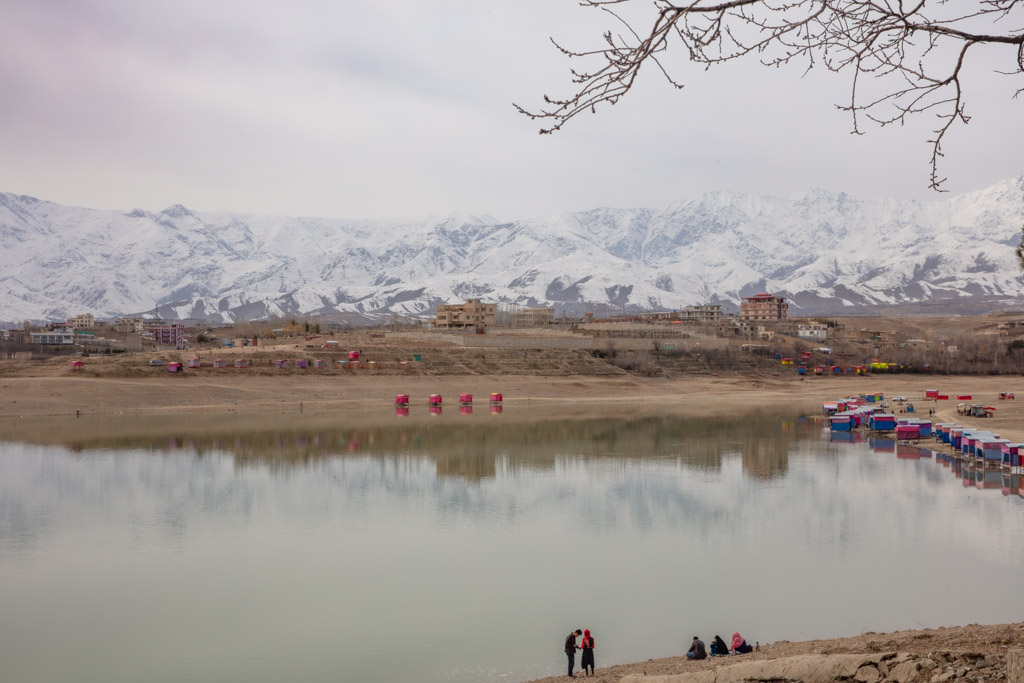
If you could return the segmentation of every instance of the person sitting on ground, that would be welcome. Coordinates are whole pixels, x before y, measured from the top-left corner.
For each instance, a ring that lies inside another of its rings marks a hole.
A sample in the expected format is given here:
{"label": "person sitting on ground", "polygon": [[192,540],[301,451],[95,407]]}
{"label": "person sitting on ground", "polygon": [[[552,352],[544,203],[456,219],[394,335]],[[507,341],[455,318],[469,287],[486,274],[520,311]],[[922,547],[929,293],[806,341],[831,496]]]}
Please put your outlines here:
{"label": "person sitting on ground", "polygon": [[742,638],[738,632],[733,634],[732,643],[732,650],[734,654],[745,654],[751,652],[753,648],[746,643],[745,639]]}
{"label": "person sitting on ground", "polygon": [[714,639],[710,646],[710,652],[711,656],[728,656],[730,648],[719,635],[715,635]]}
{"label": "person sitting on ground", "polygon": [[700,640],[697,636],[694,635],[691,646],[686,653],[686,655],[689,659],[700,660],[707,658],[707,654],[704,642]]}

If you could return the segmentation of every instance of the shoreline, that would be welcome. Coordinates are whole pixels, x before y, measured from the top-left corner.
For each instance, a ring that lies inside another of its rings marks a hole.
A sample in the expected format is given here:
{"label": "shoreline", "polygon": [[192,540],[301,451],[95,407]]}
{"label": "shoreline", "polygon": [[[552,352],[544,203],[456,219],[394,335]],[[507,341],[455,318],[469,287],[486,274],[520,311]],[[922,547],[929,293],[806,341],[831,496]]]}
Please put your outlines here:
{"label": "shoreline", "polygon": [[[999,392],[1017,389],[1017,376],[941,376],[903,375],[800,379],[737,374],[687,376],[673,379],[627,376],[413,375],[328,375],[324,374],[244,375],[221,370],[178,375],[157,372],[141,377],[111,377],[76,374],[50,367],[16,369],[0,364],[0,425],[11,426],[24,418],[83,416],[210,415],[315,412],[374,415],[383,421],[392,420],[395,394],[410,394],[413,411],[425,412],[427,395],[437,393],[447,397],[446,410],[458,410],[457,395],[463,392],[474,394],[477,408],[486,411],[489,392],[504,393],[504,419],[515,420],[518,407],[548,406],[563,418],[597,409],[678,413],[694,417],[763,411],[819,416],[822,402],[848,395],[871,392],[907,396],[925,418],[929,408],[936,408],[935,422],[955,422],[998,432],[1004,438],[1024,442],[1024,400],[998,400]],[[997,408],[995,418],[957,418],[955,401],[927,401],[922,398],[926,388],[938,388],[952,396],[967,394]]]}
{"label": "shoreline", "polygon": [[[141,376],[97,376],[53,366],[26,366],[4,361],[0,363],[0,440],[25,439],[37,442],[66,438],[69,433],[86,430],[103,432],[108,424],[120,423],[148,433],[158,433],[197,415],[200,429],[235,420],[257,422],[270,415],[303,416],[303,421],[344,422],[382,426],[395,424],[394,394],[407,393],[413,399],[411,420],[428,420],[426,397],[434,392],[445,395],[444,414],[459,417],[457,397],[461,391],[475,394],[478,418],[489,420],[487,397],[492,390],[504,393],[504,411],[499,419],[510,423],[539,420],[594,419],[606,414],[628,419],[652,415],[679,415],[691,418],[758,413],[821,415],[821,402],[852,394],[875,392],[908,396],[925,418],[930,407],[938,411],[932,420],[985,427],[1015,441],[1024,441],[1024,400],[998,400],[999,392],[1024,389],[1017,376],[946,376],[904,375],[796,378],[735,373],[689,375],[670,379],[632,376],[587,376],[492,375],[250,374],[210,371],[171,375],[159,369]],[[864,654],[893,650],[928,655],[937,651],[970,652],[1003,657],[1009,647],[1024,647],[1024,623],[983,626],[975,624],[794,642],[761,643],[760,653],[692,662],[681,655],[689,644],[680,643],[680,655],[602,668],[600,647],[597,652],[596,682],[609,683],[630,675],[672,675],[709,671],[735,663],[764,661],[807,654]],[[957,418],[955,401],[925,401],[922,396],[931,387],[950,395],[967,394],[997,408],[996,418]],[[564,657],[552,660],[552,676],[528,682],[547,683],[564,680]],[[928,677],[896,683],[947,683]],[[969,679],[1003,683],[987,674]]]}
{"label": "shoreline", "polygon": [[[690,661],[683,655],[601,667],[600,648],[595,651],[597,662],[594,677],[583,677],[577,672],[576,677],[596,683],[618,683],[624,676],[674,676],[719,670],[734,664],[763,662],[806,655],[876,654],[890,652],[918,655],[923,663],[929,657],[938,664],[951,659],[947,654],[966,655],[967,667],[956,663],[954,674],[944,679],[950,681],[969,675],[971,683],[1006,680],[1006,659],[1009,649],[1024,648],[1024,622],[1017,623],[986,625],[972,624],[960,626],[905,630],[886,633],[867,632],[854,636],[792,642],[783,640],[772,643],[761,643],[759,652],[729,657],[712,657],[699,661]],[[922,667],[901,683],[939,681],[945,670],[942,666],[928,671]],[[564,672],[558,675],[530,680],[522,683],[554,683],[568,679]],[[967,672],[960,676],[960,668],[967,668]],[[688,647],[681,642],[681,653]],[[564,655],[560,661],[564,669]],[[710,635],[703,640],[710,642]]]}

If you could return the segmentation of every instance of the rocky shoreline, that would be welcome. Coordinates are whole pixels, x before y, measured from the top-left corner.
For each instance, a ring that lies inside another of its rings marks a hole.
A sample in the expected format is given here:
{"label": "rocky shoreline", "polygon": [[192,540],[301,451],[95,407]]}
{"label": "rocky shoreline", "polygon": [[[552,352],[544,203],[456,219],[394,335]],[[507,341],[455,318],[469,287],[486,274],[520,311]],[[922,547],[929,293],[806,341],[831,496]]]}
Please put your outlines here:
{"label": "rocky shoreline", "polygon": [[[595,683],[796,683],[829,683],[837,680],[864,683],[1024,683],[1024,623],[994,625],[976,625],[893,632],[885,634],[869,633],[847,638],[794,642],[783,641],[761,645],[761,651],[737,657],[713,658],[695,662],[681,656],[599,668],[589,680]],[[567,679],[563,675],[536,680],[529,683],[551,683]]]}

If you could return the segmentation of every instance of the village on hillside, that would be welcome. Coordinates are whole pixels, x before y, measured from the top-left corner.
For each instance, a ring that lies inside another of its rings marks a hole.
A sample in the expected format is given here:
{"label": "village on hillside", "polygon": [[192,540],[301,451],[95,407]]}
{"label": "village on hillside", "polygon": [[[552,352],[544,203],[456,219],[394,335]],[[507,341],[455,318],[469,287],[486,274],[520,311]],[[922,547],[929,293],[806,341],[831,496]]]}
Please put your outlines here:
{"label": "village on hillside", "polygon": [[[239,368],[250,364],[238,354],[291,354],[275,361],[278,367],[324,369],[336,363],[344,369],[368,350],[377,371],[409,371],[429,355],[434,371],[454,372],[501,371],[511,359],[533,360],[534,370],[553,363],[565,374],[602,374],[602,366],[647,375],[708,369],[766,370],[810,376],[905,372],[1016,374],[1024,371],[1024,311],[972,317],[791,317],[786,297],[763,293],[743,298],[738,314],[725,313],[721,304],[690,305],[674,311],[643,312],[599,317],[589,312],[578,318],[556,313],[555,307],[525,308],[469,299],[462,303],[438,305],[433,320],[381,319],[380,325],[355,327],[315,317],[257,320],[216,327],[205,321],[165,321],[155,317],[121,317],[107,322],[87,313],[42,327],[3,330],[0,336],[0,360],[41,361],[63,356],[75,358],[105,356],[136,357],[136,364],[163,366],[171,362],[171,370],[229,365],[201,359],[215,351],[230,355]],[[459,361],[463,357],[478,357],[477,365]],[[362,368],[370,355],[362,355]]]}

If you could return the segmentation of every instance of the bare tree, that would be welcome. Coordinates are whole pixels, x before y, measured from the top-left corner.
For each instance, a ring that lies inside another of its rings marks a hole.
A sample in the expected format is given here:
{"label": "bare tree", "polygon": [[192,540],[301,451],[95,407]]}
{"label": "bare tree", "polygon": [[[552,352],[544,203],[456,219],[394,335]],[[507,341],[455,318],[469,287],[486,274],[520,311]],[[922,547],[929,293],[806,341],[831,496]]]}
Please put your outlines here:
{"label": "bare tree", "polygon": [[[850,99],[836,107],[851,114],[853,132],[861,135],[863,118],[882,126],[905,123],[912,114],[932,113],[937,119],[932,138],[930,187],[939,191],[946,179],[938,176],[943,140],[953,125],[969,123],[961,80],[968,54],[976,46],[993,45],[1007,49],[1006,68],[1002,73],[1018,78],[1024,75],[1024,0],[680,0],[654,0],[646,31],[637,19],[624,19],[624,13],[649,0],[579,0],[581,6],[607,12],[623,29],[604,33],[604,47],[577,52],[552,41],[569,59],[597,62],[586,70],[570,69],[576,92],[564,100],[544,96],[545,107],[532,111],[514,104],[522,114],[550,123],[540,133],[553,133],[578,114],[604,104],[613,104],[631,90],[642,66],[651,61],[675,88],[683,88],[660,59],[671,46],[687,51],[690,62],[706,67],[744,58],[756,58],[765,66],[801,65],[808,70],[816,66],[851,75]],[[1024,91],[1018,80],[1014,97]]]}

